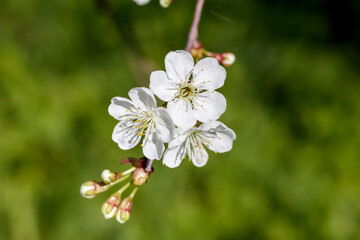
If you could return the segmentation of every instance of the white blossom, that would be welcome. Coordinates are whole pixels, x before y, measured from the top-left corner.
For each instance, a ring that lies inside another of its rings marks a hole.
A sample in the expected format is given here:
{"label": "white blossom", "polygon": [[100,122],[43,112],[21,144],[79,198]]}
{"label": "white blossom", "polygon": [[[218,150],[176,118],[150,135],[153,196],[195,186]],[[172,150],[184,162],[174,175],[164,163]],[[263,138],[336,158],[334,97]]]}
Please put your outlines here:
{"label": "white blossom", "polygon": [[232,130],[222,123],[218,121],[211,121],[200,125],[199,127],[194,127],[185,131],[175,138],[169,143],[168,148],[164,154],[163,160],[163,164],[171,168],[174,168],[180,165],[181,161],[188,155],[190,161],[192,161],[195,166],[200,167],[204,166],[208,160],[208,154],[204,146],[206,146],[210,150],[216,153],[221,153],[229,151],[232,149],[233,142],[237,136]]}
{"label": "white blossom", "polygon": [[145,5],[151,1],[149,0],[133,0],[134,2],[141,6],[144,5]]}
{"label": "white blossom", "polygon": [[114,97],[112,100],[108,110],[111,116],[120,121],[114,129],[112,137],[113,141],[115,141],[121,149],[126,150],[131,149],[139,143],[144,135],[142,145],[144,155],[150,159],[160,159],[164,151],[164,142],[168,142],[173,138],[175,131],[174,125],[166,109],[162,107],[157,107],[155,98],[150,89],[142,87],[130,89],[128,94],[131,100],[120,97]]}
{"label": "white blossom", "polygon": [[150,89],[162,100],[168,102],[167,107],[169,114],[176,125],[182,128],[187,129],[195,125],[197,121],[205,122],[217,120],[226,109],[226,100],[224,96],[214,90],[223,86],[226,76],[226,72],[224,68],[219,65],[218,61],[214,58],[209,57],[202,59],[194,66],[194,60],[190,53],[183,51],[169,52],[165,58],[165,65],[166,71],[153,71],[150,77]]}

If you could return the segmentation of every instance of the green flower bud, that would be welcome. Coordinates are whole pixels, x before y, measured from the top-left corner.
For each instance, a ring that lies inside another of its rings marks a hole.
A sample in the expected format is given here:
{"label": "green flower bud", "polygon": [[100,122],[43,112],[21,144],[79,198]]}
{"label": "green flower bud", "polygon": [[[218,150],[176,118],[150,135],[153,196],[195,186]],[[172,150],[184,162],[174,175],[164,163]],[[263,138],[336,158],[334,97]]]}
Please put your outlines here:
{"label": "green flower bud", "polygon": [[109,219],[115,216],[118,210],[118,207],[121,201],[121,193],[117,192],[113,194],[108,198],[108,199],[102,206],[101,211],[106,219]]}
{"label": "green flower bud", "polygon": [[119,223],[124,223],[129,220],[131,213],[131,207],[133,203],[133,198],[130,196],[126,198],[121,202],[119,210],[117,212],[116,218]]}
{"label": "green flower bud", "polygon": [[113,172],[107,169],[106,169],[102,171],[101,177],[102,179],[105,184],[108,184],[115,181],[118,177],[119,174]]}
{"label": "green flower bud", "polygon": [[100,192],[99,190],[101,187],[97,182],[93,181],[87,181],[81,185],[80,191],[81,195],[85,198],[93,198],[97,195],[96,194]]}

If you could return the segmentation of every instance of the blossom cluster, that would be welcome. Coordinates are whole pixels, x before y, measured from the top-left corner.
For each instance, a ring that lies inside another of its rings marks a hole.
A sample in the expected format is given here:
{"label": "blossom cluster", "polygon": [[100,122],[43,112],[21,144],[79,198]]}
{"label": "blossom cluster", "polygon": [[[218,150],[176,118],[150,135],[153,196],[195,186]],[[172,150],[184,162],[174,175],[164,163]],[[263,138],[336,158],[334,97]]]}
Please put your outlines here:
{"label": "blossom cluster", "polygon": [[[144,156],[151,160],[159,160],[163,157],[163,164],[171,168],[177,167],[187,155],[196,167],[203,167],[208,162],[208,154],[205,147],[212,151],[221,153],[230,151],[236,136],[233,130],[217,120],[226,110],[226,98],[216,90],[224,85],[227,71],[221,66],[216,58],[211,57],[203,58],[195,64],[194,60],[191,54],[185,51],[174,51],[167,54],[165,58],[165,71],[155,71],[150,74],[150,88],[137,87],[130,90],[128,94],[130,98],[114,97],[108,109],[110,115],[119,121],[113,130],[112,138],[122,150],[127,150],[133,148],[141,142]],[[155,96],[164,102],[163,106],[158,106]],[[168,144],[167,150],[164,143]]]}

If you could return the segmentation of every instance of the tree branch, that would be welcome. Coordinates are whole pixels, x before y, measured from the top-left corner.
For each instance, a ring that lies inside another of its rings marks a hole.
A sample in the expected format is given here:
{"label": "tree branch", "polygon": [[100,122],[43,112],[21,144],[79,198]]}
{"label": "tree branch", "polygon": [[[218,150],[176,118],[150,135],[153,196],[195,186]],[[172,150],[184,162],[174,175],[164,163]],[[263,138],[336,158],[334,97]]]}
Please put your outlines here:
{"label": "tree branch", "polygon": [[189,52],[190,52],[194,44],[198,37],[198,27],[200,20],[203,7],[205,0],[197,0],[196,7],[194,14],[192,25],[190,29],[188,39],[185,50]]}

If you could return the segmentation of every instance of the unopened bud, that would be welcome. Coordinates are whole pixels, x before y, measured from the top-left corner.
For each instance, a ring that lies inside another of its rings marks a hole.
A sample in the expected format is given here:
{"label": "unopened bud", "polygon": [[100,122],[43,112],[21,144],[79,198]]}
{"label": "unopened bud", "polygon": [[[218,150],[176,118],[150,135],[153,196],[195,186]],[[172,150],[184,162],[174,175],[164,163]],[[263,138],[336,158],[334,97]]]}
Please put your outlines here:
{"label": "unopened bud", "polygon": [[133,182],[134,185],[139,186],[143,185],[148,179],[149,177],[150,172],[146,172],[144,168],[137,168],[134,172],[132,176]]}
{"label": "unopened bud", "polygon": [[116,218],[119,223],[124,223],[129,220],[131,212],[131,207],[133,203],[133,199],[130,195],[129,197],[125,198],[121,203],[116,215]]}
{"label": "unopened bud", "polygon": [[93,198],[95,197],[98,192],[99,194],[98,188],[99,190],[101,186],[97,182],[93,181],[87,181],[81,185],[80,192],[83,197],[88,198]]}
{"label": "unopened bud", "polygon": [[169,7],[170,5],[173,1],[174,0],[160,0],[160,5],[165,8]]}
{"label": "unopened bud", "polygon": [[108,199],[102,206],[101,211],[106,219],[109,219],[115,216],[118,210],[118,207],[121,201],[121,193],[115,192],[117,193],[112,194]]}
{"label": "unopened bud", "polygon": [[202,43],[200,41],[196,40],[197,41],[194,41],[192,48],[190,52],[193,57],[197,59],[202,59],[203,57],[203,51],[204,51]]}
{"label": "unopened bud", "polygon": [[232,65],[235,61],[236,58],[234,54],[230,52],[225,52],[221,54],[222,58],[223,58],[221,62],[220,62],[222,65],[227,67]]}
{"label": "unopened bud", "polygon": [[102,172],[101,177],[102,179],[105,184],[108,184],[115,181],[118,177],[119,174],[118,174],[107,169],[106,169]]}

